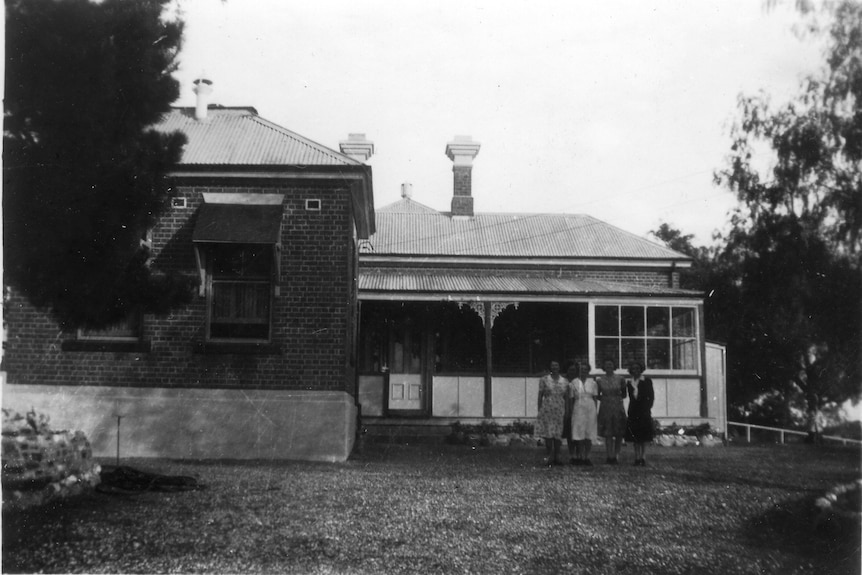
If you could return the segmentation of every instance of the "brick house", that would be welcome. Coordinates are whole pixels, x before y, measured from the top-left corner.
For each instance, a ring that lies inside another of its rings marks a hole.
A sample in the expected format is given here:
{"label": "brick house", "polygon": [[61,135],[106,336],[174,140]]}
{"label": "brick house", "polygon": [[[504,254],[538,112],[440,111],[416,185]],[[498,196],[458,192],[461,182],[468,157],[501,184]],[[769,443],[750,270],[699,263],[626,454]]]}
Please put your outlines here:
{"label": "brick house", "polygon": [[45,310],[35,309],[19,294],[7,292],[3,405],[25,411],[33,407],[49,414],[55,428],[82,429],[90,438],[96,455],[149,456],[187,458],[292,458],[333,461],[346,459],[352,449],[356,429],[355,362],[357,244],[375,231],[371,169],[364,163],[374,150],[362,135],[353,134],[335,151],[261,118],[254,109],[207,106],[210,81],[196,81],[197,107],[173,109],[156,128],[166,131],[180,130],[189,137],[182,160],[172,175],[176,193],[169,211],[149,235],[155,268],[194,275],[201,285],[192,304],[165,317],[146,315],[110,330],[62,332]]}
{"label": "brick house", "polygon": [[679,270],[692,264],[686,256],[585,215],[493,213],[474,212],[471,165],[481,146],[468,137],[456,137],[445,149],[453,164],[453,194],[450,212],[439,212],[413,200],[410,185],[402,185],[402,199],[376,211],[376,233],[360,244],[358,390],[364,424],[368,430],[396,425],[435,426],[492,419],[502,422],[536,417],[538,378],[552,361],[588,361],[596,374],[605,359],[612,359],[623,374],[632,360],[640,360],[655,383],[656,400],[652,415],[664,424],[708,424],[725,431],[723,348],[705,342],[702,294],[679,288]]}

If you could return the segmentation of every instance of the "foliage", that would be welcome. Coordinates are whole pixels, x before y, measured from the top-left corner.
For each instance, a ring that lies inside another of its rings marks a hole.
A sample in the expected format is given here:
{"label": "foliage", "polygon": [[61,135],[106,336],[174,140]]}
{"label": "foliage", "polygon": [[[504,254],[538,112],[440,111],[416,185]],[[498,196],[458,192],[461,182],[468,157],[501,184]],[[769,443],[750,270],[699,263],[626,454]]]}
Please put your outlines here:
{"label": "foliage", "polygon": [[185,138],[180,134],[162,135],[151,129],[178,96],[178,83],[171,77],[181,43],[183,22],[164,17],[167,0],[107,0],[98,3],[85,0],[9,0],[6,4],[6,72],[3,209],[6,283],[26,295],[34,305],[50,308],[63,327],[104,327],[127,317],[134,310],[161,312],[189,295],[187,280],[155,274],[148,266],[149,253],[140,240],[166,206],[172,191],[165,173],[180,159]]}
{"label": "foliage", "polygon": [[15,435],[20,433],[29,434],[48,434],[52,432],[50,425],[50,418],[47,414],[39,413],[32,409],[23,415],[16,411],[11,409],[3,408],[2,413],[3,418],[2,425],[3,434]]}
{"label": "foliage", "polygon": [[672,247],[693,257],[695,264],[686,278],[689,286],[706,294],[705,310],[707,338],[725,342],[728,347],[728,399],[749,421],[785,427],[799,418],[793,407],[799,404],[812,420],[820,409],[859,396],[862,303],[858,294],[862,293],[862,164],[862,5],[845,1],[827,4],[827,19],[809,27],[815,38],[826,40],[825,67],[803,81],[798,94],[787,103],[775,108],[766,94],[739,97],[739,118],[731,130],[731,147],[726,166],[715,173],[715,181],[735,193],[740,203],[731,216],[731,231],[710,249],[692,246],[691,237],[665,224],[653,233]]}

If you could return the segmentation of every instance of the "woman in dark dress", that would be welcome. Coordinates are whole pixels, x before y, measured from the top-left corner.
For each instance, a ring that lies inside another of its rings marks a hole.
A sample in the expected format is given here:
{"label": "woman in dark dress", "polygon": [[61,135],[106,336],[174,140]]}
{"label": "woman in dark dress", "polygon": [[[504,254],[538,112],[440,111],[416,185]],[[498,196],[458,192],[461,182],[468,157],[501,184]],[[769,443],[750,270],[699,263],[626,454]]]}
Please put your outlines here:
{"label": "woman in dark dress", "polygon": [[626,441],[634,443],[635,459],[634,466],[645,466],[645,450],[647,443],[652,442],[654,432],[651,411],[654,401],[654,392],[652,380],[643,376],[644,366],[638,362],[633,362],[629,369],[632,379],[627,385],[629,399],[627,424],[625,437]]}

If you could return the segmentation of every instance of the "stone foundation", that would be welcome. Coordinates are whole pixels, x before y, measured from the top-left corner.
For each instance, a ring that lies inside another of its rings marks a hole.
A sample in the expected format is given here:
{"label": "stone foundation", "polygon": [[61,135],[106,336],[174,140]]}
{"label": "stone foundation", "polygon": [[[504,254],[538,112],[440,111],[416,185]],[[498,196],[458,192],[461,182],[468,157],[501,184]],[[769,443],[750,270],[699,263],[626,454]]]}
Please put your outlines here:
{"label": "stone foundation", "polygon": [[21,385],[5,384],[3,388],[3,407],[25,412],[34,409],[49,416],[54,427],[80,430],[87,434],[95,457],[116,457],[119,445],[119,458],[152,457],[187,459],[292,459],[336,462],[346,460],[352,450],[355,436],[357,410],[352,396],[343,392],[329,391],[224,390]]}

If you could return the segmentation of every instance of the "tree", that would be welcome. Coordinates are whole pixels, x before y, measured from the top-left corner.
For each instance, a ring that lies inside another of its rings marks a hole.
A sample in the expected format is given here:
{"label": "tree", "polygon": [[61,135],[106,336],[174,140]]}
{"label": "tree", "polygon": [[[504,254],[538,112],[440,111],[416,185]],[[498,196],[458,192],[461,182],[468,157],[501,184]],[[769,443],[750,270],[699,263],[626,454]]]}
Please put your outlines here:
{"label": "tree", "polygon": [[62,327],[105,327],[136,311],[163,311],[188,296],[187,280],[155,273],[148,267],[148,252],[141,239],[167,205],[172,190],[165,174],[179,161],[186,138],[180,134],[163,135],[152,129],[179,94],[177,81],[172,78],[182,37],[182,21],[165,17],[166,0],[106,0],[100,4],[83,0],[7,0],[3,215],[5,283],[41,308],[49,308]]}
{"label": "tree", "polygon": [[[862,308],[860,304],[860,253],[862,249],[862,84],[862,5],[844,0],[831,6],[829,26],[819,29],[826,39],[825,67],[804,80],[799,95],[776,109],[765,95],[739,97],[740,118],[731,130],[732,144],[726,167],[716,172],[715,181],[735,192],[741,204],[731,217],[732,227],[716,260],[731,276],[741,295],[729,341],[741,354],[736,365],[731,367],[729,393],[737,402],[749,402],[765,393],[778,391],[789,397],[795,390],[804,394],[806,407],[812,417],[826,404],[859,397]],[[769,150],[773,163],[765,169],[755,160],[763,149]],[[729,349],[731,360],[737,351]]]}

